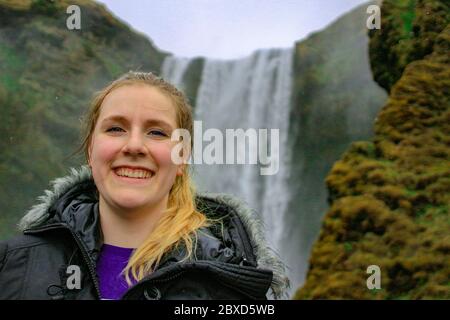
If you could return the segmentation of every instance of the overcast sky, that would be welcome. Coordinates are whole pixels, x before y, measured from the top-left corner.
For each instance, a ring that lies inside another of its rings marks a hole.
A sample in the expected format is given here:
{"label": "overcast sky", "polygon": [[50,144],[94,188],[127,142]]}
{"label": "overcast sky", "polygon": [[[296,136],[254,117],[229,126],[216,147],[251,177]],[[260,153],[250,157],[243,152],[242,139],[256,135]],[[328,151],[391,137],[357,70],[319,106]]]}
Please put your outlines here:
{"label": "overcast sky", "polygon": [[368,2],[365,0],[101,0],[115,15],[137,30],[147,35],[158,48],[185,57],[202,56],[227,59],[245,56],[259,48],[291,47],[295,41],[305,38],[309,34],[325,27],[337,18],[360,4]]}

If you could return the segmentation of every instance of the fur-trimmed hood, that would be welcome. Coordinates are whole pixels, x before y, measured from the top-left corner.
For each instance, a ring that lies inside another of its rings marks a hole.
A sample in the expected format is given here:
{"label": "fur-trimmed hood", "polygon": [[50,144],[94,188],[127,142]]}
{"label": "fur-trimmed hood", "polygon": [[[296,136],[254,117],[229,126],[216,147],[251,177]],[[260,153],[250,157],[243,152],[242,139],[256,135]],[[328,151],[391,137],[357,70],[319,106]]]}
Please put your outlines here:
{"label": "fur-trimmed hood", "polygon": [[[209,201],[221,206],[226,206],[231,208],[239,217],[246,229],[256,257],[258,268],[273,270],[273,277],[271,287],[273,297],[277,299],[282,298],[288,298],[287,293],[289,286],[289,281],[285,273],[285,267],[282,261],[278,258],[276,254],[267,244],[264,235],[264,229],[262,223],[257,217],[255,212],[244,202],[233,196],[226,194],[217,194],[208,193],[204,194],[198,194],[196,198]],[[61,199],[66,196],[68,192],[83,192],[86,185],[94,185],[91,170],[86,166],[82,166],[78,170],[74,168],[70,168],[70,174],[64,177],[57,178],[51,182],[52,190],[45,190],[45,194],[38,197],[38,203],[31,207],[31,208],[20,221],[18,226],[21,231],[41,226],[49,219]]]}

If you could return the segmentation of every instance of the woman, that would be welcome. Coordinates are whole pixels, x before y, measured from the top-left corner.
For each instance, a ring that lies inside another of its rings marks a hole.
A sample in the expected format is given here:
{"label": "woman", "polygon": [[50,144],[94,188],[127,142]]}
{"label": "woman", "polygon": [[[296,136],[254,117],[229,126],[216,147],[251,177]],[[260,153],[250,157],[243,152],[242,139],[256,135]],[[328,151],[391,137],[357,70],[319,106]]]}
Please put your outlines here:
{"label": "woman", "polygon": [[53,182],[53,191],[46,191],[39,204],[35,205],[22,219],[19,226],[23,234],[0,245],[0,299],[266,299],[270,287],[274,298],[282,297],[288,284],[283,265],[265,244],[262,230],[248,208],[235,198],[225,195],[195,195],[191,184],[187,161],[191,146],[187,138],[179,155],[185,162],[173,161],[172,151],[178,142],[170,139],[175,129],[184,129],[193,135],[193,122],[191,109],[184,95],[173,86],[150,73],[129,72],[96,94],[88,114],[82,147],[88,164]]}

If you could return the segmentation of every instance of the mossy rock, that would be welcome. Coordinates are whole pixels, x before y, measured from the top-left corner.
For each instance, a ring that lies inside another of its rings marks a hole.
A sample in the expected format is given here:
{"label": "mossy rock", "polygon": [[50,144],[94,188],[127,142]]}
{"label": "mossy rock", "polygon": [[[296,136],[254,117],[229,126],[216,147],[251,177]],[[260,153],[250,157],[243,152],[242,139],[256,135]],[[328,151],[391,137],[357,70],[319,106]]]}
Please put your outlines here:
{"label": "mossy rock", "polygon": [[379,84],[389,92],[394,84],[399,80],[406,66],[411,62],[422,59],[433,51],[433,47],[437,37],[447,25],[450,21],[450,3],[446,0],[385,0],[382,5],[381,30],[374,29],[369,32],[371,39],[369,49],[370,57],[374,78]]}
{"label": "mossy rock", "polygon": [[[450,226],[450,54],[450,28],[448,17],[449,10],[442,12],[448,2],[440,1],[418,1],[413,8],[407,5],[410,1],[385,1],[382,13],[387,24],[393,34],[403,37],[408,44],[394,46],[386,51],[389,41],[399,42],[391,39],[382,47],[380,43],[387,34],[372,35],[371,46],[374,73],[391,92],[388,102],[377,117],[373,142],[355,142],[333,167],[326,180],[329,191],[330,209],[324,218],[320,235],[313,247],[306,283],[296,292],[295,299],[450,299],[450,237],[448,233]],[[368,290],[365,282],[368,276],[365,269],[372,264],[381,267],[381,290]],[[409,36],[405,31],[405,26],[396,21],[405,16],[410,18],[413,33]],[[389,54],[403,64],[393,66],[380,61],[379,57]],[[430,31],[428,15],[424,10],[437,13],[434,33]],[[413,54],[412,48],[420,48],[420,54]],[[413,9],[415,13],[413,19],[409,10]],[[384,81],[380,73],[386,73]]]}

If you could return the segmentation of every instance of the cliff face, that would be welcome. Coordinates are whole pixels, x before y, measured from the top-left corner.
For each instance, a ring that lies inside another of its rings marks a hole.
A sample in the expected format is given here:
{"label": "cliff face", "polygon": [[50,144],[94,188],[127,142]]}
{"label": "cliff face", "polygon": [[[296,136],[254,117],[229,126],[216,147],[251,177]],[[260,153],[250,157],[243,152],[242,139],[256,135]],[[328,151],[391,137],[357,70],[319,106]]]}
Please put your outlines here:
{"label": "cliff face", "polygon": [[293,76],[292,103],[290,120],[289,147],[292,156],[290,169],[289,190],[291,197],[283,226],[285,259],[292,273],[291,280],[294,286],[300,285],[305,279],[311,248],[319,233],[322,219],[327,209],[327,189],[324,181],[332,166],[353,141],[369,139],[373,136],[373,122],[387,96],[372,78],[368,54],[368,37],[365,25],[367,4],[356,8],[338,19],[324,29],[295,44],[295,52],[293,64]]}
{"label": "cliff face", "polygon": [[[81,162],[80,158],[66,159],[79,143],[79,118],[86,110],[91,94],[119,75],[131,69],[159,72],[160,66],[166,54],[159,52],[147,38],[135,32],[108,12],[103,6],[91,1],[0,0],[0,112],[2,119],[0,130],[0,190],[0,238],[8,237],[14,230],[12,225],[48,184],[49,180],[66,173],[67,168]],[[73,3],[79,5],[81,10],[81,30],[68,30],[66,26],[66,8]]]}
{"label": "cliff face", "polygon": [[[409,1],[407,5],[398,5],[398,1],[385,0],[382,9],[382,30],[373,32],[370,48],[375,79],[390,92],[389,100],[379,114],[375,126],[375,136],[372,141],[355,142],[334,166],[326,179],[331,207],[324,218],[319,238],[313,247],[306,284],[297,291],[295,298],[302,299],[329,298],[360,299],[403,299],[450,298],[450,236],[448,232],[450,225],[450,33],[449,9],[446,1]],[[378,265],[381,270],[381,290],[369,290],[365,284],[369,275],[365,272],[369,265]],[[397,36],[406,30],[413,30],[403,45]],[[430,18],[428,12],[434,12],[435,24]]]}

